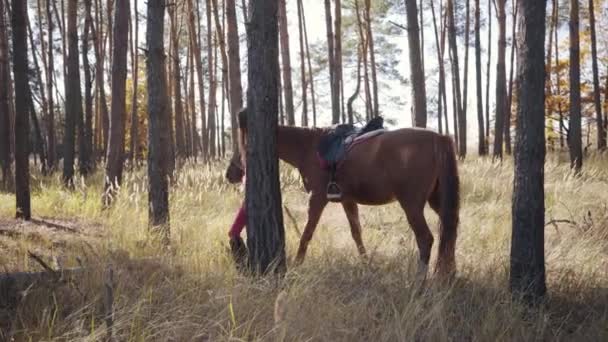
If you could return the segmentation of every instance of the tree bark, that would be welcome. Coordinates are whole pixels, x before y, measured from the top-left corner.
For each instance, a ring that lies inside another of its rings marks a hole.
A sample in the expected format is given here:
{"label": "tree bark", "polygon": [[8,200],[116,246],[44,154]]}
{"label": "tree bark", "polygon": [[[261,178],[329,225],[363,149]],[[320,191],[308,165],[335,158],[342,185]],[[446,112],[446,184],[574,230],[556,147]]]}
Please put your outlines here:
{"label": "tree bark", "polygon": [[126,84],[127,64],[128,42],[128,19],[130,15],[130,4],[129,0],[121,0],[117,2],[114,14],[113,40],[112,75],[112,94],[110,124],[110,132],[108,148],[105,184],[104,194],[106,195],[104,202],[107,205],[111,204],[113,196],[117,191],[119,186],[122,182],[122,174],[123,170],[125,149],[124,144],[126,113]]}
{"label": "tree bark", "polygon": [[357,20],[357,25],[359,30],[360,40],[362,45],[362,49],[364,77],[365,106],[366,110],[366,120],[370,120],[373,114],[373,109],[369,78],[368,63],[367,54],[368,56],[368,44],[366,32],[359,8],[359,0],[355,0],[355,9]]}
{"label": "tree bark", "polygon": [[425,78],[422,63],[422,55],[420,45],[420,35],[418,21],[417,0],[406,0],[407,28],[408,38],[411,86],[412,95],[414,106],[412,120],[412,126],[426,128],[427,120],[426,93]]}
{"label": "tree bark", "polygon": [[278,98],[277,75],[279,71],[278,59],[277,0],[257,0],[250,3],[251,12],[250,21],[247,27],[248,43],[248,82],[249,86],[247,132],[248,130],[246,199],[247,205],[247,241],[249,253],[249,263],[252,271],[259,274],[276,273],[284,273],[286,269],[285,242],[279,179],[279,164],[277,154],[277,124]]}
{"label": "tree bark", "polygon": [[103,47],[104,43],[103,26],[103,12],[100,7],[97,7],[96,16],[97,25],[92,28],[95,42],[94,47],[95,51],[96,69],[96,76],[95,76],[97,96],[97,104],[96,108],[98,119],[97,121],[99,125],[100,131],[98,128],[99,148],[102,150],[100,154],[105,156],[107,150],[109,126],[109,112],[106,98],[105,87],[105,73],[104,71],[105,55]]}
{"label": "tree bark", "polygon": [[169,244],[170,238],[170,216],[169,212],[168,185],[171,139],[169,130],[170,120],[165,70],[165,56],[163,43],[164,29],[165,0],[147,0],[147,24],[146,43],[147,47],[146,70],[148,98],[148,143],[149,149],[148,153],[149,209],[149,228],[154,232],[159,233],[162,243]]}
{"label": "tree bark", "polygon": [[568,136],[568,144],[570,151],[571,166],[577,174],[581,171],[583,162],[581,116],[581,101],[580,78],[579,16],[579,5],[577,0],[570,0],[570,19],[569,23],[570,41],[570,116]]}
{"label": "tree bark", "polygon": [[184,123],[184,119],[181,83],[180,44],[178,26],[178,14],[177,5],[173,5],[168,8],[171,20],[171,37],[172,43],[171,60],[173,64],[172,72],[173,80],[173,90],[174,112],[173,116],[175,129],[176,155],[178,160],[182,160],[186,158],[186,149]]}
{"label": "tree bark", "polygon": [[600,100],[601,92],[599,81],[598,61],[597,50],[596,30],[595,23],[595,17],[594,2],[593,0],[589,0],[589,15],[591,39],[592,63],[593,80],[594,88],[594,100],[596,115],[597,138],[598,148],[600,151],[605,149],[607,144],[603,121],[601,99]]}
{"label": "tree bark", "polygon": [[348,124],[354,124],[354,119],[353,104],[356,99],[359,95],[360,91],[361,79],[361,62],[363,51],[362,44],[364,43],[360,41],[358,46],[357,61],[356,87],[353,93],[349,98],[347,103],[348,115]]}
{"label": "tree bark", "polygon": [[[504,134],[505,151],[507,155],[511,155],[512,151],[511,142],[511,121],[513,90],[513,86],[514,82],[513,78],[515,66],[515,52],[517,48],[516,35],[517,13],[518,8],[515,4],[512,14],[512,37],[510,57],[510,73],[508,87],[508,95],[506,103],[505,117]],[[514,0],[515,3],[520,0]]]}
{"label": "tree bark", "polygon": [[505,6],[506,0],[497,0],[497,12],[499,28],[498,48],[497,57],[496,97],[496,114],[494,132],[494,143],[493,156],[502,160],[503,156],[503,144],[505,113],[507,107],[506,100],[506,69],[505,65],[506,49],[506,17]]}
{"label": "tree bark", "polygon": [[11,128],[9,92],[10,92],[10,81],[8,35],[5,10],[4,1],[0,1],[0,167],[2,171],[2,177],[1,190],[8,190],[12,183],[11,160]]}
{"label": "tree bark", "polygon": [[91,24],[91,0],[85,0],[85,19],[82,50],[82,55],[85,83],[85,111],[84,130],[83,135],[84,141],[82,146],[85,159],[80,161],[81,169],[81,173],[88,174],[93,168],[94,159],[92,153],[93,155],[93,97],[92,90],[93,82],[88,55],[89,55],[89,47]]}
{"label": "tree bark", "polygon": [[130,146],[131,150],[131,165],[134,166],[141,157],[140,152],[139,140],[138,103],[139,70],[139,26],[138,0],[133,0],[134,21],[132,30],[133,34],[132,41],[133,39],[132,60],[132,80],[133,84],[131,110],[131,126],[130,130],[131,138]]}
{"label": "tree bark", "polygon": [[304,30],[303,15],[302,0],[297,0],[298,29],[299,35],[300,61],[300,73],[302,92],[301,91],[302,103],[302,107],[301,126],[306,127],[308,126],[308,107],[307,90],[306,65],[306,53],[304,41]]}
{"label": "tree bark", "polygon": [[47,62],[46,77],[47,83],[46,83],[48,99],[48,110],[46,119],[47,135],[47,144],[48,154],[47,159],[48,163],[47,168],[51,172],[55,169],[56,165],[55,120],[54,116],[55,112],[55,107],[53,93],[54,58],[53,50],[54,46],[53,41],[53,25],[51,1],[46,0],[46,8],[47,32],[48,36],[47,51]]}
{"label": "tree bark", "polygon": [[482,78],[481,61],[480,23],[480,0],[475,0],[475,56],[476,78],[476,94],[478,130],[478,151],[479,155],[486,155],[487,151],[485,141],[484,129],[483,104]]}
{"label": "tree bark", "polygon": [[522,48],[518,50],[518,94],[519,104],[517,114],[517,133],[516,142],[514,188],[512,208],[512,236],[510,272],[510,289],[515,296],[521,297],[531,303],[537,303],[546,293],[545,276],[544,243],[544,170],[545,154],[544,79],[545,75],[544,62],[545,17],[546,1],[518,1],[520,16],[519,34]]}
{"label": "tree bark", "polygon": [[462,95],[460,85],[460,73],[456,37],[456,31],[454,17],[454,7],[453,0],[448,0],[447,10],[448,20],[448,37],[452,59],[452,71],[455,99],[455,106],[454,110],[457,115],[458,122],[457,126],[458,130],[457,136],[458,140],[458,153],[460,158],[464,158],[466,155],[466,117],[464,117],[464,112],[462,106],[463,101],[461,97]]}
{"label": "tree bark", "polygon": [[308,39],[306,22],[306,18],[303,5],[302,0],[298,0],[300,9],[302,14],[302,19],[303,25],[304,37],[306,48],[306,55],[309,75],[309,79],[311,90],[311,96],[313,115],[313,127],[317,127],[316,97],[314,85],[314,80],[310,55],[310,52]]}
{"label": "tree bark", "polygon": [[241,78],[240,51],[238,28],[235,0],[226,0],[227,39],[228,47],[228,73],[230,106],[230,110],[232,146],[233,152],[238,150],[238,129],[237,117],[238,113],[243,106],[243,94]]}
{"label": "tree bark", "polygon": [[189,16],[188,22],[190,42],[193,48],[194,58],[197,74],[197,78],[200,104],[199,107],[201,118],[201,152],[203,160],[207,160],[207,152],[208,138],[207,131],[206,106],[204,88],[204,77],[202,64],[201,49],[199,42],[199,33],[195,24],[200,17],[200,13],[197,6],[194,8],[192,0],[188,0]]}
{"label": "tree bark", "polygon": [[30,220],[31,216],[30,192],[29,177],[29,125],[28,94],[29,90],[28,79],[28,66],[27,29],[27,0],[12,0],[11,20],[13,43],[13,70],[15,82],[15,153],[16,217],[19,219]]}
{"label": "tree bark", "polygon": [[[443,131],[442,112],[448,110],[443,108],[443,97],[445,93],[445,75],[443,63],[443,47],[440,43],[437,21],[435,10],[434,1],[432,0],[430,1],[433,23],[435,40],[439,73],[439,90],[437,106],[438,110],[438,119],[439,133],[443,135]],[[448,127],[448,123],[446,119],[446,130]],[[445,131],[449,134],[449,130]]]}
{"label": "tree bark", "polygon": [[490,134],[490,85],[491,63],[492,39],[492,0],[488,0],[488,42],[487,40],[488,51],[487,55],[488,55],[486,70],[486,90],[485,113],[485,130],[486,148],[489,154],[489,150],[490,140],[489,142]]}
{"label": "tree bark", "polygon": [[335,57],[334,36],[332,22],[331,0],[324,0],[325,7],[326,31],[327,35],[328,55],[329,66],[330,82],[330,90],[332,113],[332,124],[336,124],[340,122],[339,103],[339,95],[335,93],[335,78],[336,74],[335,69]]}
{"label": "tree bark", "polygon": [[555,19],[556,19],[554,35],[555,39],[555,61],[556,83],[556,94],[558,101],[557,110],[558,108],[559,122],[559,132],[560,148],[564,149],[564,135],[563,128],[564,130],[563,118],[563,114],[560,97],[561,97],[561,92],[559,62],[559,41],[558,28],[557,30],[559,19],[559,1],[555,1],[556,10],[556,14]]}
{"label": "tree bark", "polygon": [[[464,59],[463,82],[462,107],[462,116],[464,119],[464,125],[465,129],[461,136],[464,141],[463,143],[465,147],[467,143],[466,139],[467,139],[466,131],[467,133],[468,101],[468,82],[469,58],[470,26],[470,0],[466,0],[465,12],[466,10],[464,47],[465,53]],[[464,157],[464,153],[462,156]],[[466,149],[465,152],[466,155]]]}
{"label": "tree bark", "polygon": [[285,108],[287,124],[291,126],[295,125],[295,119],[293,95],[292,74],[290,52],[289,39],[286,9],[286,0],[278,0],[278,15],[280,39],[280,48],[281,52],[283,84]]}
{"label": "tree bark", "polygon": [[64,160],[63,179],[66,186],[73,187],[74,167],[76,123],[83,117],[82,102],[80,84],[80,77],[78,43],[77,22],[77,18],[78,0],[69,0],[68,5],[67,27],[68,43],[67,73],[66,86],[65,130],[64,135]]}
{"label": "tree bark", "polygon": [[375,52],[373,34],[372,28],[371,11],[371,0],[365,0],[365,18],[367,25],[367,38],[368,46],[370,57],[370,62],[371,76],[372,86],[373,104],[372,113],[375,118],[380,115],[379,106],[378,83],[377,78],[377,73],[376,71],[377,67],[375,59]]}
{"label": "tree bark", "polygon": [[215,143],[216,139],[216,130],[215,113],[216,101],[217,79],[214,72],[213,43],[212,9],[211,0],[207,0],[206,4],[207,24],[207,47],[208,59],[209,89],[208,114],[209,144],[209,151],[210,157],[214,158],[216,155],[216,147]]}
{"label": "tree bark", "polygon": [[343,124],[346,121],[344,117],[343,73],[342,41],[342,7],[341,0],[335,0],[334,25],[334,61],[335,67],[334,72],[334,83],[332,84],[334,97],[338,110],[338,114],[342,119]]}

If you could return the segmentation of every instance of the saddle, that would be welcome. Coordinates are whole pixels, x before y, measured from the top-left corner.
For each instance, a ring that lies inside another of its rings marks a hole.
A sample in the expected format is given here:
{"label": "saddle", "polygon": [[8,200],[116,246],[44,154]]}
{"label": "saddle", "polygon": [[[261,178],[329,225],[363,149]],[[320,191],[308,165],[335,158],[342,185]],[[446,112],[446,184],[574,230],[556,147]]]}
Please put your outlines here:
{"label": "saddle", "polygon": [[383,121],[383,117],[376,117],[371,120],[362,128],[358,128],[351,124],[341,124],[336,126],[326,135],[322,138],[318,146],[318,154],[322,162],[324,168],[327,168],[338,163],[343,160],[351,146],[357,143],[377,135],[384,131]]}
{"label": "saddle", "polygon": [[321,165],[324,169],[329,170],[330,179],[327,188],[327,196],[328,200],[336,202],[341,200],[341,191],[335,179],[336,170],[339,164],[345,157],[348,151],[355,145],[381,133],[384,132],[383,117],[375,117],[366,124],[363,128],[359,129],[350,124],[343,124],[335,126],[330,132],[321,139],[318,148],[318,154]]}

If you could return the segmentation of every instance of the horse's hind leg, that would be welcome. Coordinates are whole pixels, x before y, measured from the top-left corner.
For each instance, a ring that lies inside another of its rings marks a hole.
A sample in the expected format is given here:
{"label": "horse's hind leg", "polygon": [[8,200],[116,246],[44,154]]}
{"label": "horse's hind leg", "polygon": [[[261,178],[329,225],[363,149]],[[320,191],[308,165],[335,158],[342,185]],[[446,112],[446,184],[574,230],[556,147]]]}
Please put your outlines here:
{"label": "horse's hind leg", "polygon": [[424,205],[413,206],[411,205],[407,207],[404,202],[400,201],[402,207],[406,214],[407,219],[411,227],[414,232],[419,250],[419,259],[418,272],[417,276],[423,281],[426,277],[433,243],[434,239],[427,224],[423,211]]}
{"label": "horse's hind leg", "polygon": [[323,211],[327,203],[327,198],[326,200],[325,194],[317,194],[313,193],[309,199],[308,212],[308,219],[303,233],[301,237],[299,246],[295,262],[296,266],[302,263],[304,259],[306,252],[308,244],[311,240],[320,218]]}
{"label": "horse's hind leg", "polygon": [[363,243],[361,233],[361,227],[359,219],[358,206],[355,202],[342,202],[343,207],[350,225],[352,238],[355,242],[359,252],[362,256],[366,254],[366,250]]}

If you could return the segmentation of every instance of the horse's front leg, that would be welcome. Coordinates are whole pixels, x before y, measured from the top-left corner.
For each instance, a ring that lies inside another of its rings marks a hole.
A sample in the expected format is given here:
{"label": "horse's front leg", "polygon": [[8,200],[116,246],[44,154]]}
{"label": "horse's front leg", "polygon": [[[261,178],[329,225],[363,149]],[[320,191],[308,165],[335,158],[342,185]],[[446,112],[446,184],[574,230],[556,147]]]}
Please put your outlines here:
{"label": "horse's front leg", "polygon": [[342,205],[347,217],[351,229],[351,233],[352,237],[355,242],[360,255],[363,256],[367,253],[363,243],[361,233],[361,224],[360,226],[358,207],[357,203],[348,201],[349,202],[342,202]]}
{"label": "horse's front leg", "polygon": [[308,219],[303,233],[301,237],[299,247],[296,258],[295,263],[297,265],[301,264],[304,259],[308,245],[312,237],[317,226],[322,213],[327,203],[326,197],[324,193],[314,193],[314,191],[309,200],[308,209]]}

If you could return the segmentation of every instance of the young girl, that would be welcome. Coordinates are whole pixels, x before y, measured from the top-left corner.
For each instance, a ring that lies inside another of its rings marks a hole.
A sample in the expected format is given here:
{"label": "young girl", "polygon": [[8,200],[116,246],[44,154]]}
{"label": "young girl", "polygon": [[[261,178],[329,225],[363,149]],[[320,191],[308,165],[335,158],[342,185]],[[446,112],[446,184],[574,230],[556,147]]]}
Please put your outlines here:
{"label": "young girl", "polygon": [[[246,212],[246,198],[244,198],[243,202],[231,227],[229,232],[230,246],[233,258],[239,270],[244,264],[248,254],[246,246],[240,235],[246,224],[247,219]],[[246,178],[246,144],[247,122],[246,124],[247,109],[245,108],[238,113],[239,131],[239,137],[238,142],[243,174],[242,187],[243,192],[245,190]]]}

